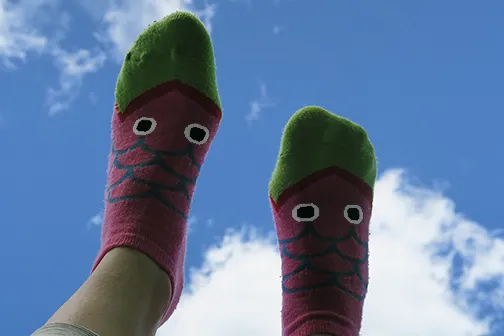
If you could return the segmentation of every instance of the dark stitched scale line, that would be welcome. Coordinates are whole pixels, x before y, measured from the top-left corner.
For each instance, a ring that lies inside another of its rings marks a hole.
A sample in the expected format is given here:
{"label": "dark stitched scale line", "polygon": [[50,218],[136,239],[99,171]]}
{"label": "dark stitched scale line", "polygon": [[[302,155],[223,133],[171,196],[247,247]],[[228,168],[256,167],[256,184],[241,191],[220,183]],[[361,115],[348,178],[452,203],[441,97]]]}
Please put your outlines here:
{"label": "dark stitched scale line", "polygon": [[[196,167],[199,173],[202,164],[197,162],[194,156],[194,148],[193,144],[189,144],[184,150],[175,152],[171,151],[157,150],[152,149],[146,144],[144,137],[140,137],[138,141],[129,148],[122,150],[117,150],[112,147],[111,152],[113,156],[112,163],[113,167],[124,172],[123,176],[116,182],[111,185],[107,188],[107,202],[114,203],[127,200],[153,198],[157,200],[172,210],[179,215],[186,221],[188,216],[162,195],[163,190],[183,193],[187,201],[190,201],[188,186],[196,183],[198,176],[194,178],[190,178],[178,173],[171,167],[164,162],[164,157],[182,157],[187,156],[190,160],[192,165]],[[136,168],[148,167],[149,166],[156,166],[161,169],[166,173],[175,177],[179,180],[175,186],[171,186],[146,180],[146,179],[135,177],[134,174]],[[150,187],[148,191],[132,195],[123,195],[115,198],[111,196],[112,191],[117,187],[127,180]],[[154,157],[142,163],[133,165],[124,165],[119,162],[119,157],[132,151],[139,148],[155,156]]]}
{"label": "dark stitched scale line", "polygon": [[[364,279],[358,266],[368,261],[368,244],[357,237],[354,227],[342,238],[336,238],[326,237],[319,234],[312,225],[306,225],[305,229],[295,237],[288,239],[279,240],[281,254],[282,258],[286,258],[301,263],[296,269],[288,274],[282,276],[282,288],[285,293],[298,293],[326,287],[335,286],[360,301],[363,301],[366,295],[368,286],[367,280]],[[298,255],[289,252],[286,245],[294,243],[310,235],[313,235],[322,240],[331,242],[330,246],[322,252],[310,254],[305,253]],[[330,254],[334,254],[353,264],[352,270],[348,272],[341,272],[323,269],[312,265],[310,259],[316,257],[323,257]],[[309,286],[302,286],[295,288],[288,288],[285,281],[305,270],[325,275],[329,275],[328,279],[318,284]],[[337,244],[348,240],[353,239],[366,250],[363,258],[359,259],[348,256],[338,249]],[[355,293],[349,289],[342,283],[341,278],[350,276],[355,277],[360,282],[364,289],[362,294]]]}

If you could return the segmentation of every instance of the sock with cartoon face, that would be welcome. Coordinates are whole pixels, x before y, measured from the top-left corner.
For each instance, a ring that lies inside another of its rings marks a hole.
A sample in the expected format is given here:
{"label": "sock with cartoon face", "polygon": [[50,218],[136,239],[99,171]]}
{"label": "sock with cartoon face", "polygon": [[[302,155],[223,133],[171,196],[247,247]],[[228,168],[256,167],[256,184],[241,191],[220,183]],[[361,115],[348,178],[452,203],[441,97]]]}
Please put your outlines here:
{"label": "sock with cartoon face", "polygon": [[102,246],[94,265],[93,271],[107,252],[116,247],[129,247],[146,254],[158,264],[168,275],[172,284],[172,297],[161,323],[165,322],[175,309],[181,295],[184,279],[184,262],[186,249],[187,219],[194,190],[199,173],[221,120],[221,108],[216,82],[213,48],[209,35],[200,20],[189,13],[177,12],[153,24],[140,35],[126,56],[117,81],[115,109],[112,120],[112,147],[109,161],[104,222],[102,230]]}
{"label": "sock with cartoon face", "polygon": [[374,150],[364,129],[348,120],[330,113],[320,107],[305,107],[294,114],[287,124],[282,138],[279,156],[269,187],[269,191],[282,261],[282,327],[284,336],[308,336],[319,333],[340,336],[357,336],[361,327],[362,311],[368,284],[368,247],[369,225],[372,209],[373,190],[376,177],[376,160]]}

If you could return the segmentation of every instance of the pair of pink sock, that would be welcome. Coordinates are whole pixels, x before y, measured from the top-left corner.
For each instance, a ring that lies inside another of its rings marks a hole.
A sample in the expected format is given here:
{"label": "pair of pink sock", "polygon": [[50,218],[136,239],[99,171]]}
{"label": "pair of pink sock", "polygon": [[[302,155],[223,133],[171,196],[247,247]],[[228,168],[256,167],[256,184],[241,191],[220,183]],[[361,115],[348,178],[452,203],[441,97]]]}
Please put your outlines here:
{"label": "pair of pink sock", "polygon": [[[200,170],[219,125],[222,113],[213,102],[197,91],[176,81],[172,81],[147,92],[134,100],[124,112],[114,113],[112,124],[112,147],[109,164],[105,214],[102,232],[102,247],[94,265],[93,271],[107,252],[116,247],[129,247],[144,253],[154,260],[169,276],[172,284],[172,299],[160,323],[164,323],[174,311],[180,298],[184,282],[184,263],[186,248],[187,223],[192,197]],[[282,258],[283,294],[282,322],[284,336],[307,336],[318,333],[340,336],[357,336],[360,329],[363,301],[367,285],[367,237],[371,204],[365,190],[354,186],[358,183],[338,169],[307,178],[308,182],[302,189],[286,191],[284,196],[272,205]],[[342,204],[349,199],[362,208],[361,217],[362,225],[349,224],[344,218]],[[339,199],[334,190],[340,187],[350,190],[344,201]],[[303,218],[318,211],[321,217],[310,222]],[[311,208],[302,204],[316,205]]]}

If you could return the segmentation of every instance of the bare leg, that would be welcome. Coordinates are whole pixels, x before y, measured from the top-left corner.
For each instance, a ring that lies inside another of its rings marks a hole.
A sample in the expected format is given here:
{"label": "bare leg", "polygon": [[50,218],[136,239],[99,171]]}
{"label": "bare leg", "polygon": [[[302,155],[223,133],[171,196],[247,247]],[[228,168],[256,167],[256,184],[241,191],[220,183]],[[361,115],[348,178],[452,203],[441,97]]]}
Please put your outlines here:
{"label": "bare leg", "polygon": [[107,253],[96,269],[87,280],[67,302],[49,319],[48,323],[66,323],[83,326],[100,335],[109,336],[139,336],[154,335],[171,295],[171,285],[168,276],[147,256],[132,249],[124,248],[116,248]]}

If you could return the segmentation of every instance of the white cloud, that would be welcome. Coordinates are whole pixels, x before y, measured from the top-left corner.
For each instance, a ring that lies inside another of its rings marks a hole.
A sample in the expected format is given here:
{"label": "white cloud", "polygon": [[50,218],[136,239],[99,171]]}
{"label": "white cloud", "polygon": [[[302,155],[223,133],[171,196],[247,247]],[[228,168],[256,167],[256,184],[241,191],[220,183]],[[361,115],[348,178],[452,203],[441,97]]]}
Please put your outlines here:
{"label": "white cloud", "polygon": [[93,226],[101,226],[103,222],[103,212],[101,212],[95,215],[89,220],[88,225],[88,229],[89,229]]}
{"label": "white cloud", "polygon": [[250,123],[259,119],[262,111],[266,108],[274,106],[274,104],[268,94],[266,84],[262,83],[260,85],[260,96],[256,99],[252,100],[250,103],[250,109],[249,113],[245,117],[246,121],[250,124]]}
{"label": "white cloud", "polygon": [[9,68],[15,68],[15,61],[25,61],[28,53],[33,52],[42,52],[48,44],[48,40],[33,23],[34,16],[37,11],[44,10],[44,7],[53,5],[53,1],[47,0],[23,0],[15,4],[9,0],[0,0],[0,56],[2,57],[4,65]]}
{"label": "white cloud", "polygon": [[210,228],[213,227],[214,223],[214,219],[212,218],[207,219],[203,221],[197,218],[199,217],[192,215],[189,217],[187,221],[188,231],[189,234],[195,231],[196,229],[199,225],[197,224],[204,224],[206,228]]}
{"label": "white cloud", "polygon": [[59,89],[49,88],[47,94],[47,103],[49,107],[49,115],[53,116],[58,113],[69,108],[71,104],[79,94],[83,79],[85,75],[98,71],[104,65],[107,56],[99,49],[92,51],[84,49],[77,50],[76,52],[69,52],[55,47],[52,52],[57,66],[60,70]]}
{"label": "white cloud", "polygon": [[[406,335],[481,336],[486,333],[491,321],[477,319],[482,302],[502,311],[504,303],[502,295],[503,290],[504,258],[503,240],[487,231],[479,224],[469,221],[455,211],[454,203],[440,192],[410,185],[401,171],[387,171],[378,181],[376,187],[375,209],[372,222],[370,275],[371,281],[365,308],[362,335],[367,336],[387,336]],[[194,335],[212,335],[274,336],[280,334],[280,262],[275,241],[272,237],[262,237],[248,231],[228,233],[219,245],[211,248],[206,252],[203,266],[193,270],[185,293],[175,314],[158,332],[158,336],[171,335],[189,336]],[[497,277],[499,280],[495,290],[488,292],[481,291],[479,285]],[[454,256],[460,256],[464,262],[460,277],[454,277]],[[451,281],[460,282],[461,288],[453,288]]]}
{"label": "white cloud", "polygon": [[16,61],[25,62],[29,53],[43,54],[51,56],[60,72],[59,89],[50,88],[47,93],[47,101],[49,108],[49,114],[53,115],[68,108],[79,93],[84,75],[97,71],[105,62],[105,54],[99,50],[89,50],[81,49],[75,52],[69,52],[60,45],[69,30],[71,19],[70,15],[59,8],[59,0],[22,0],[14,2],[9,0],[0,0],[0,57],[2,57],[4,66],[11,69],[16,69]]}
{"label": "white cloud", "polygon": [[277,35],[283,30],[283,27],[278,25],[274,25],[273,28],[273,32],[276,36]]}
{"label": "white cloud", "polygon": [[191,233],[195,230],[195,226],[197,225],[198,221],[197,217],[195,216],[190,216],[187,221],[187,230],[188,234]]}
{"label": "white cloud", "polygon": [[192,12],[199,16],[209,31],[212,29],[211,19],[215,16],[216,5],[207,4],[202,8],[198,8],[194,6],[191,0],[122,0],[118,1],[108,1],[108,6],[100,5],[99,9],[95,7],[85,6],[103,21],[104,29],[95,36],[103,43],[109,44],[112,53],[117,60],[122,61],[124,54],[128,51],[139,34],[156,20],[160,19],[167,15],[180,10]]}

